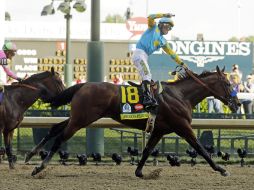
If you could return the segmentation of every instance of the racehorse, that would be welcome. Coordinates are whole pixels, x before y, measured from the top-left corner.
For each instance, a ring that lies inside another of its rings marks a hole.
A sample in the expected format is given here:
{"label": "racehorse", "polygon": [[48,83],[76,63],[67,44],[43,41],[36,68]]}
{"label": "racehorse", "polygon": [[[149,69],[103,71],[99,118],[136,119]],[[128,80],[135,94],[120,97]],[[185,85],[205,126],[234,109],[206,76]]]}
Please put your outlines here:
{"label": "racehorse", "polygon": [[[213,96],[220,100],[230,108],[232,112],[236,112],[240,104],[238,99],[229,81],[224,73],[224,67],[221,71],[217,65],[216,72],[204,72],[198,75],[187,69],[177,81],[172,83],[164,82],[162,84],[163,91],[156,96],[159,104],[155,125],[150,137],[144,150],[140,161],[135,172],[136,177],[143,177],[142,169],[148,157],[163,135],[174,132],[186,140],[210,165],[215,171],[219,171],[224,176],[230,175],[227,171],[215,163],[205,149],[197,139],[191,127],[192,115],[192,110],[200,101],[209,96]],[[121,99],[120,92],[121,86],[103,82],[92,83],[91,81],[86,83],[76,85],[67,89],[61,93],[52,100],[52,105],[57,106],[64,105],[71,102],[71,107],[70,118],[54,126],[51,131],[28,155],[25,162],[28,162],[32,156],[36,154],[39,148],[41,148],[45,142],[53,136],[58,135],[50,151],[47,156],[40,165],[34,168],[32,175],[35,175],[43,170],[48,164],[54,154],[59,148],[62,143],[72,137],[80,128],[85,127],[97,120],[103,117],[109,117],[119,122],[141,130],[145,130],[147,119],[131,120],[120,120],[120,103]]]}
{"label": "racehorse", "polygon": [[40,98],[44,103],[49,103],[52,98],[57,95],[65,89],[64,85],[61,80],[58,73],[54,72],[53,66],[50,71],[46,71],[42,73],[35,74],[19,83],[14,83],[11,85],[4,86],[4,97],[0,107],[0,135],[3,131],[3,134],[6,152],[8,159],[10,169],[14,169],[14,164],[11,143],[13,136],[14,129],[19,126],[24,117],[24,113],[36,100]]}

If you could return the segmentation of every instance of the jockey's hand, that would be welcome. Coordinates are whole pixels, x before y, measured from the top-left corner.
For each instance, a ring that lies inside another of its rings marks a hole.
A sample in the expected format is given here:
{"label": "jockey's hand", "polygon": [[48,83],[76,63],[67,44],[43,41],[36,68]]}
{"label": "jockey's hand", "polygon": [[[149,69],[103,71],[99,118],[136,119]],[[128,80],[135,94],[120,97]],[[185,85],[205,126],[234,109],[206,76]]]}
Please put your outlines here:
{"label": "jockey's hand", "polygon": [[21,83],[21,82],[24,80],[18,77],[17,80],[17,81]]}
{"label": "jockey's hand", "polygon": [[170,18],[175,16],[176,15],[169,13],[167,13],[162,16]]}
{"label": "jockey's hand", "polygon": [[188,70],[188,66],[184,63],[182,61],[181,65],[183,69],[184,68],[186,70]]}

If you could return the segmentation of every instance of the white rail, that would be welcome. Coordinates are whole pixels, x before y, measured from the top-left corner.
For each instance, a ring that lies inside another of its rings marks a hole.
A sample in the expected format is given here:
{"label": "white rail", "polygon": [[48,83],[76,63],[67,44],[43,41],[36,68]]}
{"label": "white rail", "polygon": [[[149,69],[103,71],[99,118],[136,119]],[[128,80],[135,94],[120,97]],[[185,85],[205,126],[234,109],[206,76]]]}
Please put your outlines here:
{"label": "white rail", "polygon": [[[254,119],[193,119],[192,123],[192,127],[195,129],[233,129],[237,130],[242,129],[247,129],[251,130],[254,129]],[[54,124],[58,123],[67,119],[69,117],[25,117],[23,121],[22,122],[20,127],[25,128],[49,128]],[[109,118],[102,118],[95,122],[88,127],[109,128],[129,128],[129,127],[113,120]]]}

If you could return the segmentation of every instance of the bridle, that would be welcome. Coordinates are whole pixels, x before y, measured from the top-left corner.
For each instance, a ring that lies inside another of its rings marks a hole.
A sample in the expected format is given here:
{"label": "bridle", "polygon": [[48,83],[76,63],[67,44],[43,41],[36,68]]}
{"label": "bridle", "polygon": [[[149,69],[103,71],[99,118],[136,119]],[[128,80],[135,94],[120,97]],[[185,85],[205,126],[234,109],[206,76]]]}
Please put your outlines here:
{"label": "bridle", "polygon": [[[220,95],[215,91],[212,89],[201,80],[194,75],[189,69],[185,69],[186,73],[191,77],[199,84],[204,87],[213,94],[214,97],[221,100],[222,101],[228,103],[225,105],[232,106],[234,104],[233,101],[233,99],[236,95],[237,94],[236,91],[232,90],[234,91],[229,92],[226,87],[224,83],[222,83],[223,88],[226,94],[226,96],[224,97]],[[219,81],[223,81],[223,77],[219,76],[218,75]]]}

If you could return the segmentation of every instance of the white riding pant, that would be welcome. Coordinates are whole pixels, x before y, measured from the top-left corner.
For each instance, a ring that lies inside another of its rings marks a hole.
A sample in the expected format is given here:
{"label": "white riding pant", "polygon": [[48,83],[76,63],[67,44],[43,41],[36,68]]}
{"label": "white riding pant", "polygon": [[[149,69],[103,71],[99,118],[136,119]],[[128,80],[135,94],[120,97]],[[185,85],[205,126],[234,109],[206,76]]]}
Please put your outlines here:
{"label": "white riding pant", "polygon": [[144,51],[140,49],[136,49],[133,53],[132,58],[132,60],[135,66],[136,66],[139,73],[141,77],[142,81],[146,80],[151,82],[152,76],[152,75],[149,68],[148,63],[148,56]]}

